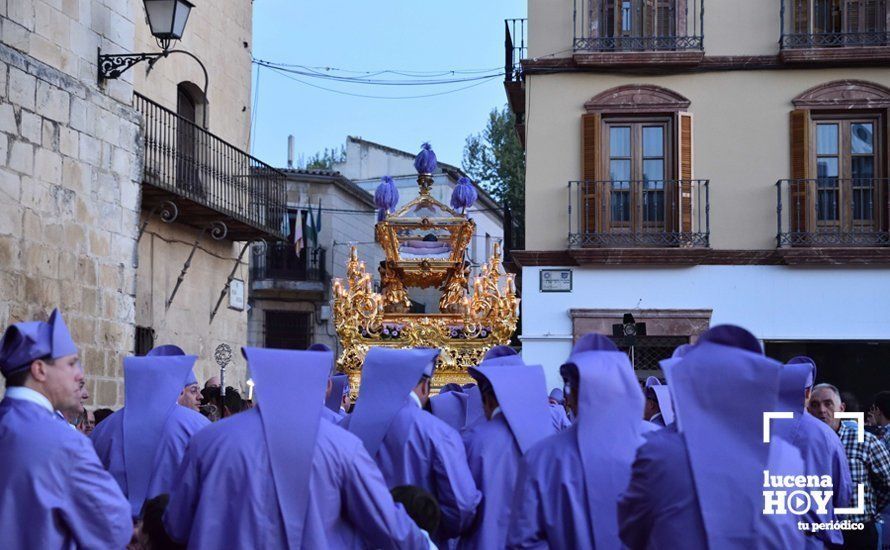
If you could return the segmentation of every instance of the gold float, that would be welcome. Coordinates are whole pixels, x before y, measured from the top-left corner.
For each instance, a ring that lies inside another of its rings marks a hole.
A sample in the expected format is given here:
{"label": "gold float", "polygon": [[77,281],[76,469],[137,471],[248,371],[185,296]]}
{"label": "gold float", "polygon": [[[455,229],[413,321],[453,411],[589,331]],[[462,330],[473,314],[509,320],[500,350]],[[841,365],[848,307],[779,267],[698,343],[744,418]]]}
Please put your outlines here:
{"label": "gold float", "polygon": [[[496,345],[507,344],[517,325],[519,300],[515,290],[513,274],[503,274],[500,246],[496,243],[480,274],[473,278],[472,294],[469,290],[470,265],[465,259],[467,248],[475,232],[474,221],[436,200],[428,193],[434,180],[430,174],[419,174],[419,196],[375,225],[375,234],[387,258],[379,265],[380,291],[375,291],[364,262],[359,260],[354,246],[351,251],[345,280],[333,279],[333,320],[343,349],[338,361],[338,368],[349,375],[352,387],[358,388],[363,360],[370,346],[380,346],[393,348],[432,347],[441,349],[433,382],[436,388],[450,382],[463,383],[471,381],[466,368],[477,365],[487,350]],[[408,288],[437,288],[441,294],[438,313],[411,313]]]}

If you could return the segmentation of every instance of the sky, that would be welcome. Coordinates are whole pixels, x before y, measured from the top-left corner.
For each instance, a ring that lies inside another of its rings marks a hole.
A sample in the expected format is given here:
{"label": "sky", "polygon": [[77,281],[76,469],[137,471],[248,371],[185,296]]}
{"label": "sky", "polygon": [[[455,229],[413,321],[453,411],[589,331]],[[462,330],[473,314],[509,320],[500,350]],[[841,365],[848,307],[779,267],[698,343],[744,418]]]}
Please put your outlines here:
{"label": "sky", "polygon": [[[464,78],[504,71],[504,19],[526,17],[525,0],[378,1],[358,0],[254,0],[253,54],[255,59],[311,67],[325,74],[366,78],[365,74],[328,71],[324,67],[354,71],[400,70],[412,72],[492,69],[486,73],[466,74],[448,78]],[[276,167],[287,166],[287,135],[294,134],[296,157],[307,157],[326,148],[341,147],[349,134],[410,152],[419,151],[421,143],[429,140],[441,161],[460,166],[466,137],[484,130],[489,111],[506,105],[502,76],[488,80],[432,86],[378,86],[331,81],[295,75],[303,84],[266,68],[253,68],[253,155]],[[406,99],[375,99],[350,96],[310,87],[306,83],[347,93],[391,97],[423,95],[449,91],[478,83],[467,89],[433,97]],[[385,74],[369,78],[405,80],[405,76]]]}

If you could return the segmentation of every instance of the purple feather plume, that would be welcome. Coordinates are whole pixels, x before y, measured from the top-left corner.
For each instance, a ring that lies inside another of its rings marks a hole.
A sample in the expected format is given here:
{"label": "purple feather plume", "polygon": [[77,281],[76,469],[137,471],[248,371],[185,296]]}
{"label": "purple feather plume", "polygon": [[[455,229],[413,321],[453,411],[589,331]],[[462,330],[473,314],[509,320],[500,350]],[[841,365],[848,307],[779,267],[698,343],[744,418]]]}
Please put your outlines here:
{"label": "purple feather plume", "polygon": [[374,202],[378,209],[378,221],[383,220],[387,211],[391,213],[394,212],[399,200],[399,192],[391,177],[385,175],[375,191]]}
{"label": "purple feather plume", "polygon": [[437,161],[436,156],[429,143],[427,142],[423,142],[421,150],[416,157],[414,163],[414,167],[419,174],[431,174],[437,169]]}
{"label": "purple feather plume", "polygon": [[472,206],[478,198],[478,193],[470,180],[466,177],[461,177],[453,191],[450,203],[452,208],[463,210]]}

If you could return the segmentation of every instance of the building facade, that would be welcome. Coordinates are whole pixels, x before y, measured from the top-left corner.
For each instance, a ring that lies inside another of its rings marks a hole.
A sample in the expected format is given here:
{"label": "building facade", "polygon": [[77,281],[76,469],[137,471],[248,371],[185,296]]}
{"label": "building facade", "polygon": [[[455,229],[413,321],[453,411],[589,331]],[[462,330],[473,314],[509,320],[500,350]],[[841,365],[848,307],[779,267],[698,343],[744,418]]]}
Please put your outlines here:
{"label": "building facade", "polygon": [[547,365],[551,385],[558,385],[555,357],[566,357],[574,338],[590,330],[610,333],[626,312],[648,325],[635,347],[638,369],[651,370],[677,344],[692,341],[712,323],[735,323],[749,328],[778,360],[805,353],[818,360],[820,376],[863,395],[890,379],[880,368],[890,354],[890,295],[884,282],[890,274],[888,109],[890,105],[890,18],[885,1],[777,0],[744,3],[719,0],[564,0],[544,2],[531,0],[526,21],[507,21],[507,94],[526,147],[526,250],[513,254],[523,273],[523,353],[527,360]]}
{"label": "building facade", "polygon": [[[219,371],[213,359],[214,348],[223,342],[234,348],[247,343],[247,305],[229,301],[229,288],[239,289],[237,280],[247,281],[247,259],[237,260],[247,241],[279,238],[284,206],[283,175],[246,154],[249,132],[251,4],[228,0],[193,9],[183,39],[172,47],[189,53],[172,53],[151,65],[143,61],[117,78],[100,80],[97,55],[161,51],[150,33],[142,2],[119,0],[24,0],[0,4],[0,91],[0,296],[0,325],[31,319],[45,319],[53,307],[60,306],[79,346],[92,406],[118,407],[123,403],[122,360],[128,354],[143,353],[154,344],[175,343],[200,358],[195,371],[201,380]],[[228,373],[236,388],[244,379],[245,367],[237,353]]]}

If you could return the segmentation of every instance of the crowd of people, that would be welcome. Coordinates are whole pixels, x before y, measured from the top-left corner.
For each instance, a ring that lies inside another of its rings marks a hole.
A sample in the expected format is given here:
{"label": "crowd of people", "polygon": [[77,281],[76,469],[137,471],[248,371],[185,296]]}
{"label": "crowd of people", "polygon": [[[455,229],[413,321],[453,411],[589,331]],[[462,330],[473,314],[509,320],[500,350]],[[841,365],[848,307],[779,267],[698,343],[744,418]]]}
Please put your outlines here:
{"label": "crowd of people", "polygon": [[192,369],[197,358],[170,344],[124,360],[124,408],[85,411],[84,368],[61,314],[56,309],[47,321],[17,323],[7,328],[0,343],[0,369],[7,385],[0,411],[0,534],[4,548],[605,548],[731,548],[881,548],[882,513],[890,502],[890,392],[879,392],[864,414],[866,429],[847,410],[849,402],[837,387],[818,379],[815,361],[799,356],[784,364],[765,356],[759,341],[740,326],[717,325],[660,363],[664,376],[639,382],[627,356],[602,334],[580,337],[559,369],[564,386],[548,393],[543,366],[528,364],[509,346],[493,347],[469,374],[476,383],[431,388],[439,350],[370,348],[364,361],[356,400],[346,375],[335,373],[335,354],[322,344],[304,351],[242,348],[255,386],[256,405],[210,378],[201,389]]}

